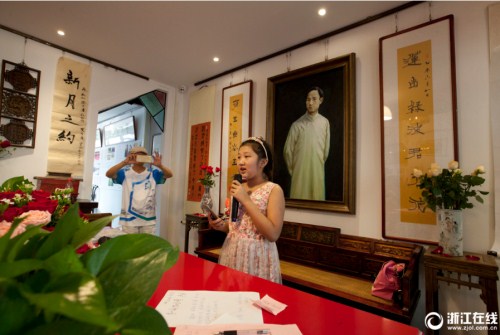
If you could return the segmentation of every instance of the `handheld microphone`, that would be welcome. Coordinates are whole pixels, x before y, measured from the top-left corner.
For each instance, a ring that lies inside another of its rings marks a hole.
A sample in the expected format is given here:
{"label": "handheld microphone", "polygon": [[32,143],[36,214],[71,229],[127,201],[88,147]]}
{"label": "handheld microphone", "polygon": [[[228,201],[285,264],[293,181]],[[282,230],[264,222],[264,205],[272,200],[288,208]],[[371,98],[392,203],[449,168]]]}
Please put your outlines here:
{"label": "handheld microphone", "polygon": [[[237,220],[239,203],[237,199],[233,197],[232,198],[231,217],[231,222],[235,222]],[[233,176],[233,180],[236,180],[242,183],[242,178],[241,174],[236,174]]]}

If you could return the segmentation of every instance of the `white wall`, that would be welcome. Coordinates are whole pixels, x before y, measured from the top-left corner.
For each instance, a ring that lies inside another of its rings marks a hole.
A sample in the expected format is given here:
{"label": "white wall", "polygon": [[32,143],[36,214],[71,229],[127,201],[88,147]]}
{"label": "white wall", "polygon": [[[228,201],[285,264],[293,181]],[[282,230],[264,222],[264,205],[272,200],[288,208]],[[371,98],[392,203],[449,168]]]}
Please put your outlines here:
{"label": "white wall", "polygon": [[[381,149],[380,140],[378,46],[379,38],[395,32],[395,16],[390,16],[330,38],[327,53],[329,59],[354,52],[356,56],[356,167],[356,215],[350,215],[286,208],[285,220],[342,228],[342,233],[378,238],[382,238]],[[489,124],[489,109],[487,5],[492,2],[432,2],[431,11],[432,19],[453,14],[455,19],[455,33],[459,153],[461,167],[467,172],[481,163],[488,171],[483,189],[493,192],[493,166],[491,153],[492,147]],[[212,128],[220,129],[222,92],[224,87],[246,80],[253,80],[253,136],[266,135],[267,78],[287,72],[287,62],[285,54],[217,79],[205,84],[216,87],[216,104]],[[492,195],[487,197],[483,205],[479,204],[464,213],[464,250],[486,253],[493,244],[492,232],[494,223]],[[441,287],[441,314],[462,310],[484,312],[484,308],[477,291],[449,289]],[[323,61],[325,57],[325,46],[323,41],[292,51],[290,65],[292,70]],[[397,20],[399,31],[429,21],[429,5],[425,3],[398,13]],[[209,164],[219,166],[220,134],[214,130]],[[423,330],[424,306],[425,295],[422,275],[421,282],[422,297],[413,324]],[[192,235],[190,244],[196,243],[196,237]],[[191,87],[190,92],[196,91],[199,87]]]}

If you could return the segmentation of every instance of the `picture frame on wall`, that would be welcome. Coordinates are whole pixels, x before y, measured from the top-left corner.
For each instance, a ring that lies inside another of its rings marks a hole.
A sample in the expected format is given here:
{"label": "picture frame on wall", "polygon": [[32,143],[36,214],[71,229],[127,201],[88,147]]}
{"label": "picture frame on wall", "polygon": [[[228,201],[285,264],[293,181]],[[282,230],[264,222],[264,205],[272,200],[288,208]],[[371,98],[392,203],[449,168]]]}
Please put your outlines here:
{"label": "picture frame on wall", "polygon": [[136,140],[135,125],[135,121],[134,116],[130,116],[120,120],[112,123],[108,125],[104,126],[104,141],[106,146],[115,145],[117,144]]}
{"label": "picture frame on wall", "polygon": [[382,164],[382,232],[384,238],[431,244],[437,244],[439,231],[436,221],[436,214],[427,208],[417,184],[417,180],[412,174],[414,168],[426,172],[434,162],[445,168],[451,160],[458,160],[458,152],[456,118],[456,95],[453,16],[449,15],[384,37],[379,39],[380,69],[380,105]]}
{"label": "picture frame on wall", "polygon": [[226,200],[229,196],[228,190],[233,179],[234,175],[238,173],[237,158],[239,147],[244,140],[251,136],[252,130],[252,90],[253,82],[249,80],[223,88],[222,95],[221,132],[221,155],[220,166],[221,170],[220,174],[219,211],[224,212]]}
{"label": "picture frame on wall", "polygon": [[[355,95],[355,67],[356,57],[353,52],[339,57],[272,77],[268,78],[267,139],[274,151],[273,178],[284,190],[287,207],[311,209],[351,214],[355,213],[356,130]],[[313,117],[307,116],[316,113],[308,111],[308,101],[319,100],[319,112]],[[322,91],[323,98],[319,93],[316,87]]]}

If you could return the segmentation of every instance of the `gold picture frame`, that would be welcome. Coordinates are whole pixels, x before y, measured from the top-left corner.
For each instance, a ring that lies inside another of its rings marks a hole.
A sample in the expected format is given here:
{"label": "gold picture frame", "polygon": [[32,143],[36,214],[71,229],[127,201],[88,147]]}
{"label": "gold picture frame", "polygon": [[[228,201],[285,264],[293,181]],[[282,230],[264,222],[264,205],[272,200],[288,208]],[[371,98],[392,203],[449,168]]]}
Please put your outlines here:
{"label": "gold picture frame", "polygon": [[[267,139],[274,150],[274,160],[273,173],[274,181],[282,187],[285,193],[287,207],[311,209],[351,214],[355,214],[356,126],[355,101],[355,67],[356,55],[352,53],[343,56],[268,78]],[[312,87],[320,87],[324,94],[318,113],[328,119],[330,127],[330,140],[323,141],[330,144],[327,158],[324,162],[324,176],[325,192],[324,200],[315,200],[308,198],[295,199],[290,197],[290,192],[292,180],[290,172],[287,167],[283,151],[289,131],[295,121],[306,114],[306,96]]]}

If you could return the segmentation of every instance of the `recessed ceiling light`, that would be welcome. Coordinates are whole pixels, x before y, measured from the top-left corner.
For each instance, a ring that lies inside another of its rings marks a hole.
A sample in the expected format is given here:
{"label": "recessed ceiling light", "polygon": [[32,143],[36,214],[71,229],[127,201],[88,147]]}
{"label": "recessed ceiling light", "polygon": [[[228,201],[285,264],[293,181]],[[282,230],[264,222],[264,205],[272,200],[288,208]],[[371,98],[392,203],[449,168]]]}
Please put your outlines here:
{"label": "recessed ceiling light", "polygon": [[324,8],[322,8],[318,10],[318,14],[321,16],[327,15],[326,14],[326,9]]}
{"label": "recessed ceiling light", "polygon": [[215,62],[219,62],[220,61],[219,57],[214,57],[213,60]]}
{"label": "recessed ceiling light", "polygon": [[62,30],[58,30],[57,33],[59,36],[64,36],[65,34],[66,33]]}

